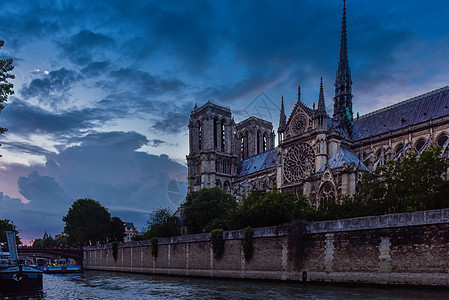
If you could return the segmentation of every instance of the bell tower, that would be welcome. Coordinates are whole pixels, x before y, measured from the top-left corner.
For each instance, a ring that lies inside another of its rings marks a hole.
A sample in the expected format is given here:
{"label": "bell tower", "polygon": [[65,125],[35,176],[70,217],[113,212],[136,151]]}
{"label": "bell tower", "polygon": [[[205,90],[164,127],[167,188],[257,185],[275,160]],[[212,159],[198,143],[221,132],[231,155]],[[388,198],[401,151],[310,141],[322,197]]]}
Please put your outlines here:
{"label": "bell tower", "polygon": [[211,188],[217,186],[228,192],[231,190],[231,178],[236,174],[237,156],[233,154],[234,144],[234,128],[235,124],[229,108],[210,103],[210,101],[198,108],[195,104],[195,109],[191,112],[189,122],[189,155],[187,155],[188,175],[188,193],[204,188]]}

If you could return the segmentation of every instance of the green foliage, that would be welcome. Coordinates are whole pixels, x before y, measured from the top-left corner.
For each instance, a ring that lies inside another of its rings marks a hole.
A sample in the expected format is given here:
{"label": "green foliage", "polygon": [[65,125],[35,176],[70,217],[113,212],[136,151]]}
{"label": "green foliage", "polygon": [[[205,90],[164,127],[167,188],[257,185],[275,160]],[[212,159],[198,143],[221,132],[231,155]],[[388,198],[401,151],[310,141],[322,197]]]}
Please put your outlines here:
{"label": "green foliage", "polygon": [[223,229],[216,229],[211,231],[210,236],[210,240],[214,256],[215,259],[219,260],[222,256],[224,252],[224,246],[225,242],[223,238]]}
{"label": "green foliage", "polygon": [[[14,68],[12,58],[7,59],[0,59],[0,114],[5,107],[2,103],[7,101],[8,97],[9,96],[14,94],[13,88],[13,84],[9,83],[9,79],[13,79],[16,77],[10,73]],[[0,135],[6,132],[8,129],[0,127]],[[0,39],[0,48],[4,46],[4,41]]]}
{"label": "green foliage", "polygon": [[150,239],[153,237],[167,237],[180,235],[177,222],[177,218],[174,216],[174,212],[168,208],[161,208],[154,211],[150,214],[150,218],[147,222],[147,230],[141,234],[134,237],[133,236],[133,240],[145,240]]}
{"label": "green foliage", "polygon": [[118,241],[113,241],[112,244],[112,254],[115,262],[117,260],[118,250],[118,243],[119,245]]}
{"label": "green foliage", "polygon": [[152,252],[152,256],[155,258],[157,258],[158,254],[158,238],[156,237],[154,237],[150,239]]}
{"label": "green foliage", "polygon": [[91,199],[84,198],[76,200],[69,209],[67,215],[63,217],[63,220],[66,224],[64,230],[68,235],[68,244],[79,246],[106,242],[109,240],[123,240],[123,235],[124,229],[123,224],[119,218],[112,218],[106,208],[102,206],[99,202]]}
{"label": "green foliage", "polygon": [[253,191],[244,199],[242,204],[231,218],[230,223],[230,227],[235,229],[239,228],[243,228],[247,226],[256,227],[273,226],[278,225],[292,221],[292,220],[305,217],[305,212],[310,208],[306,198],[304,196],[300,197],[292,193],[281,193],[275,190],[269,192],[261,191]]}
{"label": "green foliage", "polygon": [[205,232],[208,230],[217,229],[217,227],[221,227],[223,229],[227,229],[227,222],[234,213],[237,207],[237,202],[231,195],[227,194],[217,187],[213,188],[205,188],[193,193],[189,195],[185,204],[184,205],[184,224],[190,233],[196,233]]}
{"label": "green foliage", "polygon": [[372,173],[364,172],[360,187],[360,193],[355,197],[345,196],[341,204],[334,201],[324,202],[318,209],[310,211],[306,215],[306,219],[316,221],[334,219],[340,219],[394,213],[410,212],[424,210],[444,208],[449,207],[449,182],[443,180],[442,175],[449,166],[448,162],[442,155],[441,148],[433,146],[419,154],[410,153],[400,161],[389,161],[383,166],[378,168]]}
{"label": "green foliage", "polygon": [[5,220],[0,220],[0,243],[5,243],[7,242],[6,231],[14,231],[16,235],[16,242],[18,245],[21,244],[20,238],[18,236],[18,232],[16,227],[10,220],[4,219]]}
{"label": "green foliage", "polygon": [[55,246],[58,247],[67,247],[68,243],[68,239],[66,235],[60,235],[62,236],[57,236],[59,237],[55,239]]}
{"label": "green foliage", "polygon": [[45,248],[60,247],[66,247],[67,245],[67,236],[62,235],[55,239],[51,236],[46,235],[41,239],[35,239],[33,243],[33,247]]}
{"label": "green foliage", "polygon": [[414,211],[444,208],[449,206],[449,182],[443,180],[442,175],[447,169],[449,165],[445,158],[442,155],[442,149],[435,146],[431,146],[419,155],[415,153],[410,153],[400,161],[389,161],[385,166],[378,168],[373,174],[365,173],[362,180],[361,191],[357,198],[364,202],[365,210],[365,214],[370,214],[375,215],[387,213],[409,212]]}
{"label": "green foliage", "polygon": [[244,254],[245,260],[249,262],[252,257],[254,248],[253,245],[253,231],[251,227],[249,226],[245,228],[244,233],[244,238],[242,242],[242,246]]}
{"label": "green foliage", "polygon": [[112,217],[112,218],[110,222],[110,230],[109,234],[110,238],[112,241],[123,242],[125,234],[125,229],[124,224],[120,218],[116,217]]}

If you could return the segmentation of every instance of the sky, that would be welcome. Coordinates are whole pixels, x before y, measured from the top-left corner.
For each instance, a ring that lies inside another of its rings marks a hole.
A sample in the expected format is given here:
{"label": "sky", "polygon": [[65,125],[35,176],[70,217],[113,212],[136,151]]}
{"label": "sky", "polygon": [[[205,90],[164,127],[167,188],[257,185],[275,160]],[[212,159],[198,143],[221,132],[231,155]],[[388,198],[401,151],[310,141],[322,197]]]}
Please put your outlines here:
{"label": "sky", "polygon": [[[188,118],[195,104],[202,105],[208,101],[231,108],[237,123],[252,115],[272,121],[275,131],[278,125],[280,101],[283,95],[288,116],[297,100],[297,86],[301,86],[302,101],[311,107],[318,101],[320,78],[323,77],[327,113],[332,114],[333,84],[339,56],[342,2],[338,0],[246,0],[149,1],[145,0],[47,1],[5,0],[0,2],[0,39],[5,41],[0,58],[14,58],[14,95],[10,97],[0,116],[0,126],[10,130],[0,138],[0,219],[13,219],[24,242],[43,236],[45,231],[53,236],[62,232],[64,227],[62,219],[75,199],[92,198],[104,205],[112,215],[134,223],[140,231],[153,210],[160,208],[176,209],[185,197],[187,169],[185,157],[188,153]],[[449,2],[440,0],[416,1],[375,1],[347,0],[348,50],[353,82],[353,110],[360,115],[448,85],[449,77]]]}

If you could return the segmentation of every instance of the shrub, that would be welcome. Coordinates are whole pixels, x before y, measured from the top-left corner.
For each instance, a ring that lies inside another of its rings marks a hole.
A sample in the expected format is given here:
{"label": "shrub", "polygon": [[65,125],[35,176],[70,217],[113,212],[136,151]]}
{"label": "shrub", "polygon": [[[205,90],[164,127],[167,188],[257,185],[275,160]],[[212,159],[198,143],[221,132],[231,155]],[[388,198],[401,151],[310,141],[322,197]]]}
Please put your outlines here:
{"label": "shrub", "polygon": [[152,255],[154,258],[157,258],[158,252],[158,238],[156,237],[154,237],[150,239],[151,243]]}
{"label": "shrub", "polygon": [[117,260],[118,248],[118,241],[114,241],[113,243],[112,241],[112,254],[115,262]]}
{"label": "shrub", "polygon": [[224,252],[224,246],[225,242],[223,238],[223,230],[221,229],[216,229],[211,231],[210,236],[210,240],[214,256],[218,261],[222,256]]}
{"label": "shrub", "polygon": [[254,248],[253,247],[253,231],[251,227],[249,226],[245,228],[244,234],[244,238],[242,242],[242,246],[244,254],[245,260],[249,262],[249,261],[252,257]]}

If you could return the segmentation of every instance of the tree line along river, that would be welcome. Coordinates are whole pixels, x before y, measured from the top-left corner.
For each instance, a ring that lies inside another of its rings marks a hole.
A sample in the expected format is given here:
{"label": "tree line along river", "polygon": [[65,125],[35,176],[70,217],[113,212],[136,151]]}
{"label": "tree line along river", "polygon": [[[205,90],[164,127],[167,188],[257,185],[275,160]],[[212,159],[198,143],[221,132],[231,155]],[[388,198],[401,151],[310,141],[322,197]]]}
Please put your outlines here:
{"label": "tree line along river", "polygon": [[135,299],[447,299],[449,295],[449,290],[420,288],[390,287],[345,286],[329,284],[307,284],[290,282],[268,281],[231,280],[169,276],[92,271],[85,271],[80,274],[64,274],[54,275],[44,274],[44,287],[41,292],[28,294],[0,295],[0,299]]}

